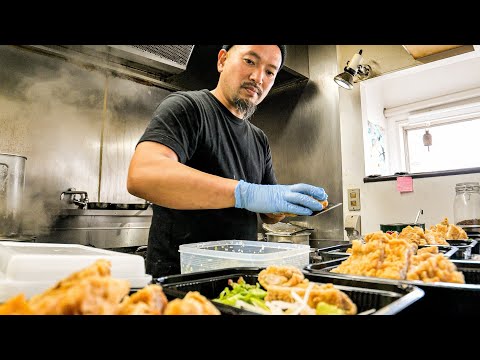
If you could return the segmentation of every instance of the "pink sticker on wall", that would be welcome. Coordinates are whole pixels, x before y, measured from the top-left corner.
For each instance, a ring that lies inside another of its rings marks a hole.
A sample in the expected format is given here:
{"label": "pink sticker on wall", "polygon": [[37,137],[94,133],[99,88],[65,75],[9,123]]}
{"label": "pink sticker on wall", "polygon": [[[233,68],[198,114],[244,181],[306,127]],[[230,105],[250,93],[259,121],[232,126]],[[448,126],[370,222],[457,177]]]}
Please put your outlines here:
{"label": "pink sticker on wall", "polygon": [[397,177],[397,190],[400,192],[413,192],[413,178],[409,176],[399,176],[401,177]]}

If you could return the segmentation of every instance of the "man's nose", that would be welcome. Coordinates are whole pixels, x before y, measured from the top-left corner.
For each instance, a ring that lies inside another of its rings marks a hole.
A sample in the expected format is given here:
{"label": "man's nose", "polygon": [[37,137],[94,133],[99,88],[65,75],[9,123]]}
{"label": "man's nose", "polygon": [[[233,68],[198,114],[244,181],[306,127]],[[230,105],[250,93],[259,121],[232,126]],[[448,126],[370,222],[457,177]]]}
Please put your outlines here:
{"label": "man's nose", "polygon": [[261,85],[263,82],[264,73],[262,69],[258,68],[255,68],[252,72],[250,76],[250,80],[254,81],[256,84]]}

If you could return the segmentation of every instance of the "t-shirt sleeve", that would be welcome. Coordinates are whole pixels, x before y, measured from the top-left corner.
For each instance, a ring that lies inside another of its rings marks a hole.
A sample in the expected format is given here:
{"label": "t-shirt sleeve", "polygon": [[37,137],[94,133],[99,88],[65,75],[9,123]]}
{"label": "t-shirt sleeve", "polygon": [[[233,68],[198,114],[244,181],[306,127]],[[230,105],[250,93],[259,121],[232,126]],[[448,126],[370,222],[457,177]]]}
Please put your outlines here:
{"label": "t-shirt sleeve", "polygon": [[181,163],[185,163],[192,155],[196,148],[200,125],[197,108],[189,97],[181,94],[174,93],[167,96],[158,106],[155,111],[151,120],[144,133],[136,145],[144,141],[151,141],[160,143],[172,149],[177,155]]}

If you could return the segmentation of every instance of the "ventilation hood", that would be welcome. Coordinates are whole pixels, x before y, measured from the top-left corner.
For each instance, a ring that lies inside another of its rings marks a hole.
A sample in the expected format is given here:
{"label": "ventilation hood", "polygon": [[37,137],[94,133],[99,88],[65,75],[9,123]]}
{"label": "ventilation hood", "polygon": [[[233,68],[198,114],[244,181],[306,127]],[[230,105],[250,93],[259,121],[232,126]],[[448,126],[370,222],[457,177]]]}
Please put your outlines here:
{"label": "ventilation hood", "polygon": [[106,60],[142,70],[156,71],[160,74],[168,75],[171,74],[177,74],[185,70],[195,45],[82,45],[68,48],[93,55],[96,55]]}
{"label": "ventilation hood", "polygon": [[164,83],[169,78],[185,71],[194,48],[194,45],[23,45],[24,48],[49,55],[59,57],[71,62],[90,68],[109,70],[119,75],[126,76],[136,80],[156,83],[164,87],[169,87],[173,90],[178,90],[175,86]]}

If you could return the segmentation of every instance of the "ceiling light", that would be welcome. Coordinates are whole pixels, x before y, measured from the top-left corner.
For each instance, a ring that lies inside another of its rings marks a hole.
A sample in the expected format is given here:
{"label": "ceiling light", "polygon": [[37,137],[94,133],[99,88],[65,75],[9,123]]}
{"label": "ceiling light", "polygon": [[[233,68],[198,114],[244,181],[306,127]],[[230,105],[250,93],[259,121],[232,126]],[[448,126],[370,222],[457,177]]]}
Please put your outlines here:
{"label": "ceiling light", "polygon": [[360,80],[365,80],[370,76],[371,68],[369,65],[362,65],[359,63],[363,60],[362,53],[361,49],[358,54],[356,54],[352,57],[351,61],[347,62],[347,66],[345,67],[343,72],[335,76],[334,80],[339,86],[349,90],[353,88],[354,81],[354,77],[358,76]]}

